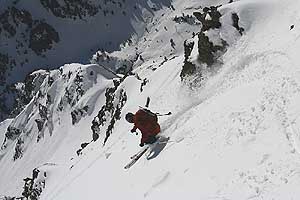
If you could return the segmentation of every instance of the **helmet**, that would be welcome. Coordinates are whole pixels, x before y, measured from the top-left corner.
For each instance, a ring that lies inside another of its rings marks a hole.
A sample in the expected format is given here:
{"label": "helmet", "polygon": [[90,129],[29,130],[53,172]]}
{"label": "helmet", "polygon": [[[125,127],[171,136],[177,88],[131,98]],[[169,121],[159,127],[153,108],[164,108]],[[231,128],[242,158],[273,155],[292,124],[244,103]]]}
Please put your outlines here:
{"label": "helmet", "polygon": [[129,113],[126,114],[125,118],[129,123],[133,123],[133,120],[134,114],[129,112]]}

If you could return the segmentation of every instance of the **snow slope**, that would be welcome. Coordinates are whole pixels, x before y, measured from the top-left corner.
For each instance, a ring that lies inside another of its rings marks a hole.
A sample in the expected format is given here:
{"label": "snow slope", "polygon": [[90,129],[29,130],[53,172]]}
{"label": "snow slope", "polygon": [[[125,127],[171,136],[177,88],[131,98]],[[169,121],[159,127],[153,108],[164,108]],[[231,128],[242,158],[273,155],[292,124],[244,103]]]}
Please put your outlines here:
{"label": "snow slope", "polygon": [[[43,141],[52,147],[51,151],[42,143],[29,148],[47,156],[43,158],[25,154],[23,158],[14,163],[9,161],[10,156],[1,160],[0,167],[12,164],[13,168],[25,167],[27,170],[17,170],[4,167],[0,168],[0,174],[15,173],[6,176],[0,183],[0,194],[11,196],[21,192],[21,179],[35,167],[47,172],[46,184],[40,199],[46,200],[85,199],[184,199],[228,199],[232,200],[249,199],[298,199],[300,195],[298,188],[299,183],[300,145],[299,133],[300,129],[300,78],[299,60],[297,54],[300,48],[298,39],[300,32],[298,25],[300,2],[289,0],[284,2],[277,0],[243,0],[227,4],[219,8],[223,16],[221,20],[227,21],[229,13],[238,12],[241,26],[246,30],[242,37],[230,36],[231,28],[224,26],[220,33],[231,41],[227,51],[222,57],[223,63],[215,71],[211,71],[200,87],[192,89],[182,83],[180,77],[184,56],[182,50],[176,53],[174,58],[161,64],[155,64],[156,71],[149,67],[149,63],[156,63],[159,58],[155,55],[151,58],[150,54],[153,49],[145,51],[144,56],[148,60],[135,66],[135,71],[142,79],[147,78],[148,82],[140,92],[141,81],[131,75],[121,83],[118,90],[124,89],[128,98],[122,110],[121,119],[115,123],[114,131],[103,147],[104,131],[100,138],[83,149],[80,156],[76,156],[76,150],[82,142],[90,141],[91,134],[90,128],[91,122],[105,101],[103,93],[94,98],[91,93],[98,91],[100,85],[93,85],[83,99],[92,99],[96,103],[90,114],[73,126],[68,115],[61,117],[66,123],[56,124],[56,136]],[[130,161],[130,156],[139,150],[138,144],[140,137],[130,133],[131,125],[124,120],[124,115],[128,112],[135,112],[139,106],[144,106],[147,96],[151,97],[150,109],[162,113],[173,111],[171,116],[158,118],[162,129],[161,135],[170,136],[170,141],[157,157],[143,156],[129,171],[122,168]],[[33,165],[30,161],[25,163],[25,157],[37,159]],[[183,4],[175,0],[174,4],[183,9]],[[14,176],[17,182],[6,183]],[[295,28],[290,28],[293,23]],[[112,83],[108,79],[108,85]],[[123,53],[130,50],[125,49]],[[195,9],[195,4],[191,3]]]}

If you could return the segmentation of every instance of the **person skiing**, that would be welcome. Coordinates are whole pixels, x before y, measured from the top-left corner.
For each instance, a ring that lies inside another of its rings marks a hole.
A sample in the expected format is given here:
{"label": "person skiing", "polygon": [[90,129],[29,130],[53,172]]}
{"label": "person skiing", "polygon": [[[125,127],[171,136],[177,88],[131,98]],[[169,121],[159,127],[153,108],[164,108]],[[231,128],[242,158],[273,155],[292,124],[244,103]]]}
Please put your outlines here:
{"label": "person skiing", "polygon": [[135,125],[134,126],[131,131],[132,133],[136,132],[136,129],[139,129],[141,131],[142,135],[141,141],[139,146],[142,147],[146,144],[153,144],[157,139],[156,135],[161,132],[160,131],[160,126],[158,123],[157,115],[149,110],[147,109],[139,109],[135,114],[131,113],[130,112],[126,114],[125,118],[129,123],[133,123]]}

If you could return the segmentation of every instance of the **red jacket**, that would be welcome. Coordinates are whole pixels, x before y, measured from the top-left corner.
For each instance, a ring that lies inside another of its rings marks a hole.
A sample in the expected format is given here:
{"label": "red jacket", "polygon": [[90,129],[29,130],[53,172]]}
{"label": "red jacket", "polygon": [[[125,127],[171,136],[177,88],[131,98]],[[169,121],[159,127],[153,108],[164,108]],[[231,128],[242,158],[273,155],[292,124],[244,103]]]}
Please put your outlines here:
{"label": "red jacket", "polygon": [[149,138],[149,136],[153,136],[157,135],[160,131],[160,127],[158,123],[154,120],[152,116],[148,116],[150,115],[145,111],[141,109],[135,113],[133,120],[134,122],[134,128],[132,129],[136,130],[138,128],[141,132],[142,134],[141,143],[145,143]]}

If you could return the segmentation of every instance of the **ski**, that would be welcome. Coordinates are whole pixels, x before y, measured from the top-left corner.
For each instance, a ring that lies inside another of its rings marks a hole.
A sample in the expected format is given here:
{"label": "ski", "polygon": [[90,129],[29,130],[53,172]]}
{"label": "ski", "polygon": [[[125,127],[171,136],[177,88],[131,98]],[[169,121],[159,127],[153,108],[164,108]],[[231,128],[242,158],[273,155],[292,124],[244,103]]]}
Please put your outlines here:
{"label": "ski", "polygon": [[143,157],[141,156],[145,154],[144,153],[149,149],[149,146],[147,146],[144,150],[140,152],[136,155],[134,155],[132,159],[124,168],[124,169],[128,169],[134,165],[139,159],[139,158]]}
{"label": "ski", "polygon": [[153,148],[157,145],[164,144],[166,144],[170,142],[170,140],[169,142],[170,137],[159,137],[157,141],[155,142],[156,143],[150,144],[143,149],[138,152],[129,158],[132,160],[124,167],[124,169],[128,169],[134,165],[147,151],[148,149]]}
{"label": "ski", "polygon": [[130,157],[130,159],[134,159],[136,157],[146,149],[144,148],[149,148],[147,147],[149,146],[145,147],[139,151],[135,154]]}

